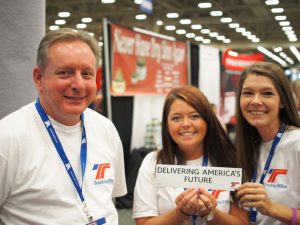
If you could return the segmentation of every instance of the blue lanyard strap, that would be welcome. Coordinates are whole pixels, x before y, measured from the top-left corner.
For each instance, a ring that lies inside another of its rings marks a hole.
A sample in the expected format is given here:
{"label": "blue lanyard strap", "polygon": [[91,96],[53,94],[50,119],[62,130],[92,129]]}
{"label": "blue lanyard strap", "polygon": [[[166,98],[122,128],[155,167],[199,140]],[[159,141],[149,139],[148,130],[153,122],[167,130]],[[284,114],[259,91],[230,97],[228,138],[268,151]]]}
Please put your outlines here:
{"label": "blue lanyard strap", "polygon": [[[53,126],[42,106],[40,103],[39,98],[38,98],[35,103],[36,108],[44,124],[55,147],[55,148],[61,159],[64,164],[66,170],[77,191],[82,202],[84,202],[84,198],[82,192],[82,187],[80,186],[70,162],[57,135]],[[81,117],[82,125],[82,135],[81,146],[80,157],[82,173],[82,182],[83,180],[85,171],[87,154],[87,142],[85,129],[84,124],[84,116],[82,113]]]}
{"label": "blue lanyard strap", "polygon": [[[264,169],[259,182],[262,184],[264,183],[264,180],[270,167],[271,162],[273,158],[275,151],[276,148],[281,139],[282,136],[284,132],[285,124],[282,124],[278,131],[276,136],[273,141],[272,144],[268,157],[265,164]],[[257,214],[257,210],[252,207],[250,207],[250,219],[252,222],[256,222]],[[257,178],[257,169],[255,168],[252,179],[252,182],[255,182]]]}
{"label": "blue lanyard strap", "polygon": [[[202,164],[203,167],[207,167],[208,165],[208,155],[206,154],[204,154]],[[194,214],[192,216],[193,221],[193,225],[196,225],[196,221],[198,216]]]}

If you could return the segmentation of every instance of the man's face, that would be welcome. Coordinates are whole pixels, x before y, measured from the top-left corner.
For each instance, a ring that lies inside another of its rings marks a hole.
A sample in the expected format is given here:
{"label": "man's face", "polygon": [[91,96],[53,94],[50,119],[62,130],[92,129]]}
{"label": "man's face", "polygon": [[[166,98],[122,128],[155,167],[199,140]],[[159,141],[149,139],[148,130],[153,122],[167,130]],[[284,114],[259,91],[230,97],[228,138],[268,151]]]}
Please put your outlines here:
{"label": "man's face", "polygon": [[75,40],[77,41],[63,41],[52,44],[49,50],[48,60],[44,69],[36,68],[34,70],[34,78],[36,87],[39,92],[40,101],[44,109],[48,115],[57,121],[66,125],[73,125],[79,122],[81,113],[83,112],[94,99],[96,94],[96,59],[90,47],[85,42]]}

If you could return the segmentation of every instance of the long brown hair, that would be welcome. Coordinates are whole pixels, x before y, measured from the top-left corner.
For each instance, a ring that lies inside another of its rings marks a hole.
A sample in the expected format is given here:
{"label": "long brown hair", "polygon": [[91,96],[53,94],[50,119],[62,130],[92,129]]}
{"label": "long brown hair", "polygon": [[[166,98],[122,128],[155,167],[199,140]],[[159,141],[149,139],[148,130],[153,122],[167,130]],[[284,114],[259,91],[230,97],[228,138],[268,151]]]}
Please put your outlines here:
{"label": "long brown hair", "polygon": [[184,101],[196,110],[205,121],[207,124],[207,132],[204,139],[204,150],[213,166],[230,167],[235,167],[235,149],[228,136],[214,112],[213,112],[209,102],[205,96],[198,88],[191,86],[182,86],[171,90],[167,96],[164,103],[162,119],[162,145],[163,149],[158,153],[157,162],[164,164],[174,164],[177,160],[177,164],[185,164],[185,160],[183,155],[169,133],[168,126],[168,117],[171,106],[175,100],[179,99]]}
{"label": "long brown hair", "polygon": [[282,69],[278,66],[272,63],[266,62],[258,62],[247,68],[243,72],[240,79],[239,84],[237,91],[236,112],[236,117],[237,121],[236,126],[236,139],[237,159],[238,167],[242,167],[244,172],[244,181],[251,181],[254,170],[257,166],[257,163],[259,155],[259,148],[261,141],[259,134],[256,128],[252,126],[247,122],[243,116],[241,111],[240,104],[241,94],[244,82],[249,74],[254,74],[258,76],[263,76],[267,77],[271,79],[280,97],[281,103],[283,104],[283,108],[280,109],[279,116],[279,120],[289,126],[300,127],[300,121],[296,106],[293,97],[291,89],[289,82]]}

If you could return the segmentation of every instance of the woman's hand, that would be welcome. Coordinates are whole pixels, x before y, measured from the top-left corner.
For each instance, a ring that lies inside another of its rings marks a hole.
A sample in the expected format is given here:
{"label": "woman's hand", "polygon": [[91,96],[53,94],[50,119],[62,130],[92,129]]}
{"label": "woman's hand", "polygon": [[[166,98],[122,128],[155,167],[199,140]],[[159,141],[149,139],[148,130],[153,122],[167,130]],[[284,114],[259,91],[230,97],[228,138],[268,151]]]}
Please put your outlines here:
{"label": "woman's hand", "polygon": [[236,189],[236,196],[239,201],[243,207],[255,207],[261,214],[266,215],[270,215],[272,210],[273,204],[271,200],[269,198],[266,192],[264,185],[263,185],[259,183],[253,183],[247,182],[242,185]]}
{"label": "woman's hand", "polygon": [[211,214],[213,214],[215,209],[217,205],[217,202],[215,198],[207,191],[203,188],[198,188],[197,191],[198,196],[197,201],[197,207],[196,214],[200,216],[201,217],[206,217]]}
{"label": "woman's hand", "polygon": [[182,214],[190,216],[194,214],[196,212],[197,206],[197,189],[193,188],[189,188],[183,192],[176,198],[175,202],[177,206],[177,210],[179,210]]}

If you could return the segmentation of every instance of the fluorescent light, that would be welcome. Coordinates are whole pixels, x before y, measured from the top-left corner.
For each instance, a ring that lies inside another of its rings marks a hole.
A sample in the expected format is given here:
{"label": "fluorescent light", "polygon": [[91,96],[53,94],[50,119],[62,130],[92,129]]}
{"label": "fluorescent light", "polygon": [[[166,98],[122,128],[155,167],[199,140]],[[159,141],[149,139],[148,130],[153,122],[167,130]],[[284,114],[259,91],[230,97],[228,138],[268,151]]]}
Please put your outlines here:
{"label": "fluorescent light", "polygon": [[237,23],[231,23],[230,22],[229,27],[235,29],[233,28],[238,28],[240,25]]}
{"label": "fluorescent light", "polygon": [[284,9],[282,8],[272,8],[271,11],[273,13],[283,13],[284,11]]}
{"label": "fluorescent light", "polygon": [[202,41],[204,38],[201,36],[196,36],[194,39],[197,41]]}
{"label": "fluorescent light", "polygon": [[176,34],[182,35],[180,34],[186,34],[186,30],[184,29],[178,29],[177,31],[176,29]]}
{"label": "fluorescent light", "polygon": [[144,20],[148,17],[144,14],[139,14],[135,16],[135,19],[138,20]]}
{"label": "fluorescent light", "polygon": [[101,0],[102,3],[106,4],[110,4],[115,2],[115,0]]}
{"label": "fluorescent light", "polygon": [[66,21],[62,19],[57,19],[59,20],[55,20],[55,24],[58,25],[63,25],[67,22]]}
{"label": "fluorescent light", "polygon": [[179,14],[174,12],[172,13],[168,13],[166,14],[167,18],[178,18],[179,16]]}
{"label": "fluorescent light", "polygon": [[290,46],[290,49],[295,56],[300,63],[300,54],[296,47],[294,46]]}
{"label": "fluorescent light", "polygon": [[210,14],[212,16],[222,16],[223,14],[223,12],[221,11],[211,11]]}
{"label": "fluorescent light", "polygon": [[163,25],[163,21],[162,20],[158,20],[157,19],[156,24],[159,26]]}
{"label": "fluorescent light", "polygon": [[290,22],[288,21],[280,21],[279,24],[281,26],[289,26],[290,24]]}
{"label": "fluorescent light", "polygon": [[275,20],[280,21],[285,20],[288,18],[285,16],[275,16]]}
{"label": "fluorescent light", "polygon": [[169,25],[165,26],[165,29],[169,31],[177,30],[175,29],[177,28],[173,25]]}
{"label": "fluorescent light", "polygon": [[56,25],[51,25],[50,27],[49,25],[49,30],[53,30],[51,31],[59,29],[60,27]]}
{"label": "fluorescent light", "polygon": [[281,47],[277,47],[273,49],[275,53],[276,51],[276,53],[279,52],[280,52],[284,49]]}
{"label": "fluorescent light", "polygon": [[58,15],[60,17],[64,17],[62,18],[69,17],[71,14],[68,12],[59,12]]}
{"label": "fluorescent light", "polygon": [[182,19],[178,22],[181,24],[191,24],[191,20],[189,19]]}
{"label": "fluorescent light", "polygon": [[224,17],[219,20],[223,23],[231,23],[232,22],[232,18],[228,17]]}
{"label": "fluorescent light", "polygon": [[81,21],[83,23],[89,23],[93,21],[93,19],[89,17],[84,17],[86,18],[82,18]]}
{"label": "fluorescent light", "polygon": [[224,39],[223,42],[224,43],[229,44],[227,43],[231,43],[231,40],[229,39]]}
{"label": "fluorescent light", "polygon": [[191,25],[191,28],[194,30],[200,30],[202,27],[202,25],[198,24],[195,24]]}
{"label": "fluorescent light", "polygon": [[208,36],[213,37],[217,37],[219,34],[216,32],[212,32],[208,34],[210,35]]}
{"label": "fluorescent light", "polygon": [[83,29],[87,27],[87,25],[85,24],[80,23],[82,24],[77,24],[76,27],[78,29]]}
{"label": "fluorescent light", "polygon": [[212,6],[212,4],[208,2],[203,2],[205,3],[199,3],[198,6],[200,8],[211,8]]}
{"label": "fluorescent light", "polygon": [[265,3],[267,5],[275,5],[279,4],[279,0],[266,0]]}
{"label": "fluorescent light", "polygon": [[187,33],[185,36],[188,38],[194,38],[196,35],[193,33]]}
{"label": "fluorescent light", "polygon": [[210,44],[211,42],[211,40],[209,39],[203,39],[202,43],[206,44]]}
{"label": "fluorescent light", "polygon": [[268,50],[261,46],[258,46],[257,49],[264,54],[267,55],[267,56],[275,61],[276,61],[281,64],[281,65],[285,67],[286,65],[287,67],[287,63],[279,57],[274,54]]}
{"label": "fluorescent light", "polygon": [[202,29],[200,32],[204,34],[206,34],[210,33],[210,29]]}

